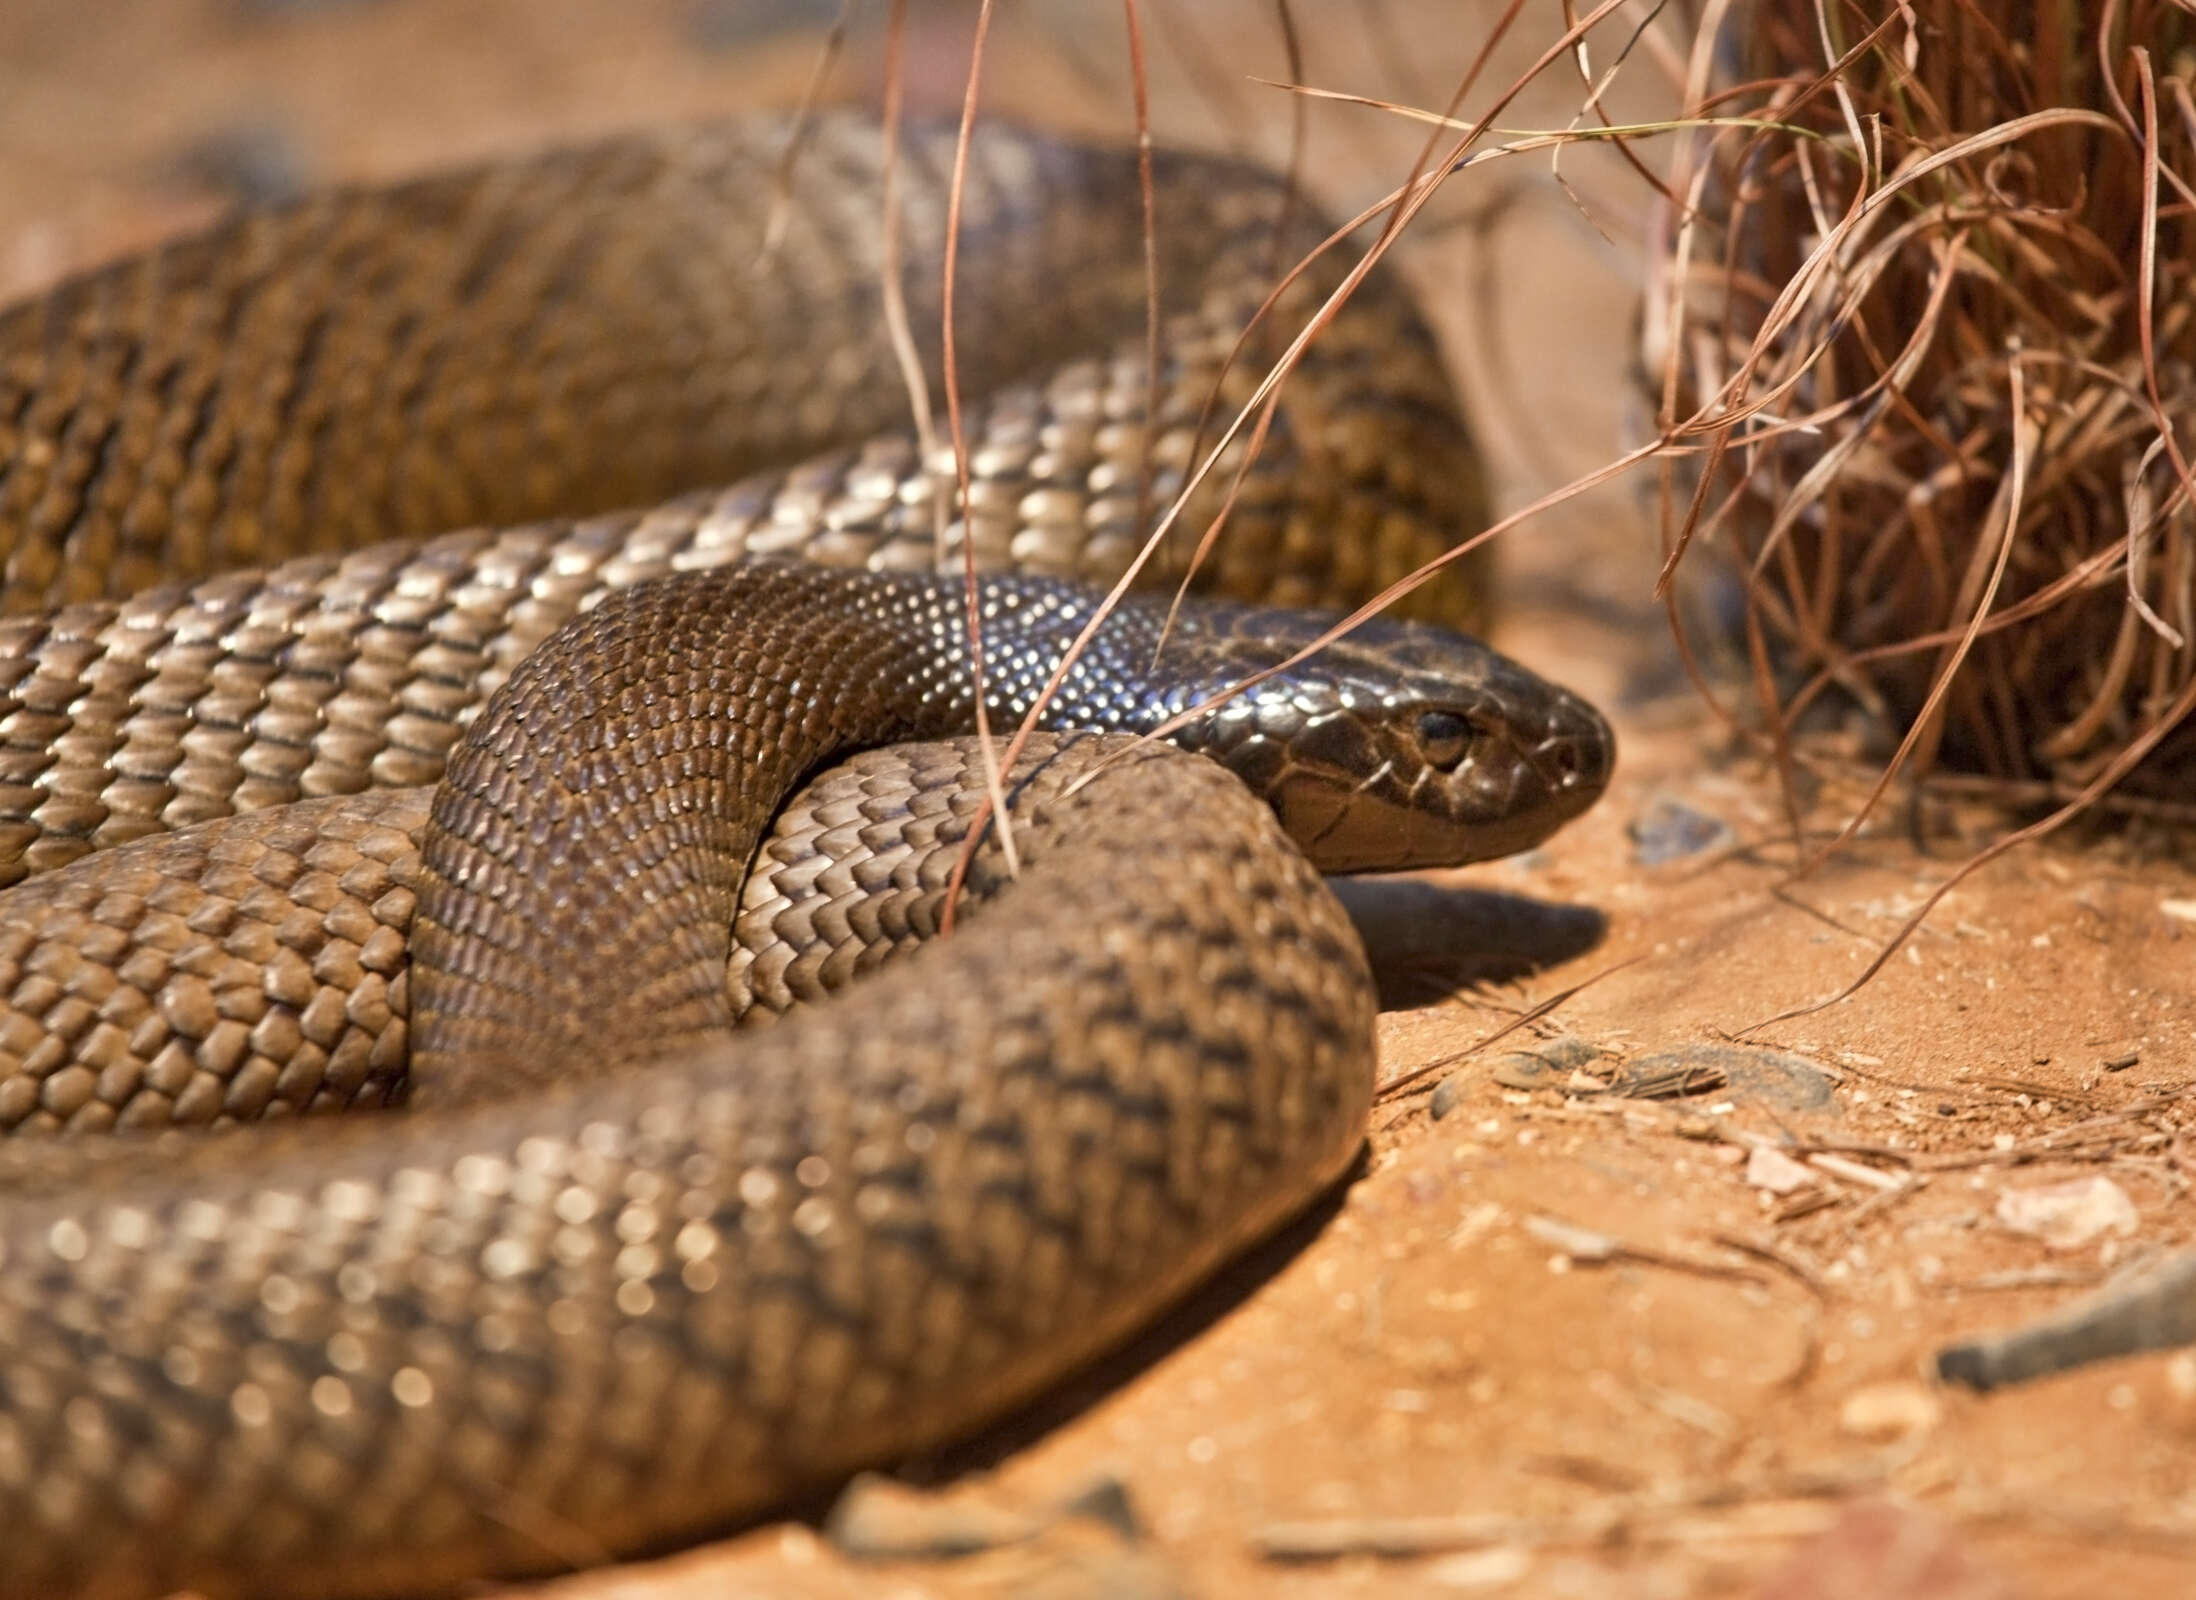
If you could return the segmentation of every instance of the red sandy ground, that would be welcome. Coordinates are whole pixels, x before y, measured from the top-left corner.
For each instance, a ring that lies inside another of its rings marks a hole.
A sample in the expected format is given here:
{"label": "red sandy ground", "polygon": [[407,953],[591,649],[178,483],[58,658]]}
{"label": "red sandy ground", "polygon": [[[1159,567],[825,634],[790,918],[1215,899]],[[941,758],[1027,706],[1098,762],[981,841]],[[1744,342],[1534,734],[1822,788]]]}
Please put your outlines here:
{"label": "red sandy ground", "polygon": [[[1128,1361],[972,1458],[957,1495],[1037,1507],[1107,1471],[1125,1483],[1147,1531],[1133,1550],[1088,1525],[962,1562],[853,1566],[803,1523],[544,1590],[569,1600],[753,1593],[812,1595],[1479,1593],[1564,1596],[2055,1595],[2196,1590],[2196,1365],[2141,1357],[1983,1400],[1930,1387],[1925,1363],[1940,1344],[2033,1317],[2137,1251],[2182,1245],[2193,1231],[2176,1095],[2196,1080],[2195,934],[2171,906],[2196,897],[2183,840],[2092,834],[2008,857],[1963,886],[1857,999],[1748,1037],[1813,1060],[1837,1087],[1813,1110],[1757,1071],[1705,1096],[1659,1104],[1497,1085],[1490,1057],[1560,1031],[1626,1058],[1710,1044],[1842,986],[1952,863],[2003,819],[1944,815],[1925,855],[1887,827],[1795,886],[1777,792],[1684,688],[1650,593],[1654,540],[1629,491],[1545,518],[1511,541],[1505,645],[1613,708],[1625,756],[1608,802],[1541,855],[1454,881],[1607,914],[1600,945],[1532,979],[1382,1018],[1384,1074],[1449,1063],[1379,1112],[1365,1171],[1336,1209],[1252,1263]],[[450,0],[255,8],[238,0],[15,0],[0,12],[0,284],[7,295],[209,215],[216,201],[179,170],[177,154],[214,135],[258,128],[315,180],[377,175],[634,121],[709,113],[799,93],[814,37],[766,24],[816,7],[597,0]],[[1641,204],[1613,167],[1579,160],[1591,220],[1525,164],[1459,195],[1466,210],[1512,184],[1519,202],[1497,227],[1430,238],[1414,259],[1481,409],[1514,506],[1616,450]],[[1162,128],[1279,150],[1286,107],[1239,74],[1284,75],[1268,6],[1153,7]],[[1084,127],[1125,127],[1115,10],[1034,5],[1068,43],[1063,53],[1007,20],[987,77],[987,106]],[[1308,77],[1436,101],[1479,38],[1448,6],[1390,7],[1388,32],[1311,18]],[[2000,1193],[2098,1173],[2116,1181],[2140,1215],[2134,1234],[2057,1252],[1994,1221]],[[1370,111],[1319,109],[1315,168],[1360,200],[1405,168],[1410,142]],[[1272,1523],[1315,1523],[1347,1544],[1395,1517],[1452,1519],[1445,1552],[1276,1564],[1255,1543]],[[1817,1175],[1825,1206],[1807,1213],[1747,1183],[1744,1139],[1836,1147],[1882,1178]],[[1655,868],[1639,866],[1626,826],[1665,796],[1727,822],[1736,847]],[[919,7],[911,80],[919,99],[958,100],[966,17]],[[1536,1217],[1602,1233],[1626,1248],[1600,1266],[1526,1228]],[[1511,122],[1564,121],[1577,89],[1566,82]],[[1584,984],[1546,1017],[1473,1054],[1529,1008]],[[875,82],[874,41],[853,48],[841,87]],[[1447,1071],[1463,1074],[1446,1117],[1431,1119],[1426,1090]],[[1831,825],[1854,796],[1845,785],[1810,820]]]}

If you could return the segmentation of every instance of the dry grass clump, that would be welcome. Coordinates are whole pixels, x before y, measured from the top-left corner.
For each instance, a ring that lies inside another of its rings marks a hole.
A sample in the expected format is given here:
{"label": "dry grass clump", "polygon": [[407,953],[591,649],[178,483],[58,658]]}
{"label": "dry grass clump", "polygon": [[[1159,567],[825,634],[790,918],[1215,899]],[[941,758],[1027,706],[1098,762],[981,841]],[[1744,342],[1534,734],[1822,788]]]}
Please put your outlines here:
{"label": "dry grass clump", "polygon": [[1701,543],[1735,554],[1747,578],[1747,654],[1781,754],[1797,718],[1834,685],[1877,714],[1900,744],[1883,777],[1950,765],[2018,783],[2008,793],[2094,798],[2132,772],[2146,788],[2181,792],[2196,760],[2196,732],[2182,726],[2196,700],[2196,253],[2196,12],[2171,0],[1905,0],[1761,0],[1739,9],[1709,0],[1693,70],[1693,144],[1674,185],[1667,293],[1650,296],[1648,352],[1660,371],[1665,422],[1703,447],[1698,474],[1673,474],[1665,524],[1670,564]]}

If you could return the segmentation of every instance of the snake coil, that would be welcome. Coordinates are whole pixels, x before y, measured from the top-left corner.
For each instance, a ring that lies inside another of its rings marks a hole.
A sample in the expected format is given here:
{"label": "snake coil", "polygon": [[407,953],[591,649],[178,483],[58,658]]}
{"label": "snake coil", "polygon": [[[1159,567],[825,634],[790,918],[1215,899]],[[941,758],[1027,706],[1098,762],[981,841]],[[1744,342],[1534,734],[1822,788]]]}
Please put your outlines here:
{"label": "snake coil", "polygon": [[[651,134],[250,216],[75,280],[0,318],[0,1071],[0,1125],[30,1136],[293,1119],[209,1137],[17,1139],[0,1249],[0,1593],[371,1595],[575,1564],[705,1533],[809,1487],[963,1433],[1103,1350],[1333,1180],[1359,1142],[1371,1081],[1371,992],[1355,934],[1283,827],[1330,869],[1461,860],[1527,846],[1594,799],[1612,751],[1594,711],[1474,642],[1418,623],[1377,623],[1181,734],[1223,763],[1089,735],[1038,745],[1008,778],[1023,875],[978,852],[971,926],[783,1024],[727,1041],[737,1010],[784,1010],[927,930],[969,814],[971,754],[952,743],[873,755],[811,790],[812,845],[768,830],[785,793],[853,749],[966,726],[960,585],[931,576],[937,467],[915,445],[877,308],[876,130],[835,116],[812,129],[775,258],[756,266],[784,123]],[[975,141],[959,307],[974,489],[952,536],[997,568],[981,591],[994,715],[1021,713],[1109,580],[1134,553],[1141,504],[1165,500],[1244,381],[1227,358],[1261,299],[1259,267],[1318,242],[1271,178],[1234,164],[1167,154],[1156,164],[1167,334],[1161,387],[1145,391],[1139,191],[1131,158],[996,127]],[[1437,359],[1401,290],[1375,275],[1312,347],[1199,583],[1289,607],[1360,599],[1448,546],[1479,514],[1477,467]],[[1054,713],[1068,724],[1136,731],[1297,650],[1319,622],[1215,601],[1183,612],[1132,598],[1066,682]],[[933,328],[949,133],[905,142],[910,301]],[[1462,568],[1415,597],[1427,613],[1469,619],[1484,591]],[[1324,259],[1270,313],[1285,336],[1340,277]],[[306,1116],[413,1094],[404,1116]]]}

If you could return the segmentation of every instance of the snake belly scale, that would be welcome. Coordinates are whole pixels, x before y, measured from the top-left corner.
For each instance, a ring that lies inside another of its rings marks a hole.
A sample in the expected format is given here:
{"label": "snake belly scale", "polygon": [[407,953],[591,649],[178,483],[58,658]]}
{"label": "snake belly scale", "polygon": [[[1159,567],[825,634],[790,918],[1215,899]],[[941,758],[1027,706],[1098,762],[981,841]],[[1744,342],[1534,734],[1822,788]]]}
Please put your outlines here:
{"label": "snake belly scale", "polygon": [[[1317,872],[1467,859],[1528,846],[1592,801],[1608,776],[1610,736],[1593,710],[1467,638],[1383,621],[1181,732],[1206,758],[1085,733],[1038,745],[1008,779],[1023,874],[978,850],[966,929],[777,1024],[727,1039],[742,994],[777,1011],[929,926],[970,809],[965,745],[876,753],[839,809],[903,897],[849,961],[743,968],[742,886],[831,872],[768,842],[773,811],[815,769],[866,745],[966,728],[959,582],[931,576],[931,488],[875,318],[875,128],[833,116],[817,124],[778,259],[755,265],[783,123],[643,136],[238,220],[0,313],[0,878],[0,1121],[18,1133],[0,1177],[0,1594],[399,1594],[603,1559],[717,1529],[803,1490],[959,1435],[1104,1350],[1332,1181],[1358,1144],[1370,1090],[1372,997],[1356,937]],[[1276,239],[1280,186],[1243,166],[1168,156],[1158,166],[1171,315],[1158,412],[1144,393],[1134,161],[996,128],[978,138],[962,305],[977,487],[955,536],[1028,575],[984,580],[994,715],[1019,715],[1093,602],[1132,550],[1137,505],[1178,483],[1221,360],[1259,299],[1255,267],[1318,238],[1315,222]],[[1263,602],[1341,604],[1468,532],[1480,494],[1466,435],[1406,298],[1376,279],[1314,349],[1204,582]],[[1135,732],[1296,651],[1321,625],[1296,613],[1131,599],[1064,688],[1060,722]],[[912,300],[931,315],[947,133],[908,142]],[[1431,613],[1468,618],[1483,594],[1469,571],[1420,595]],[[301,1116],[407,1096],[401,1115]],[[1326,267],[1277,313],[1301,321]]]}

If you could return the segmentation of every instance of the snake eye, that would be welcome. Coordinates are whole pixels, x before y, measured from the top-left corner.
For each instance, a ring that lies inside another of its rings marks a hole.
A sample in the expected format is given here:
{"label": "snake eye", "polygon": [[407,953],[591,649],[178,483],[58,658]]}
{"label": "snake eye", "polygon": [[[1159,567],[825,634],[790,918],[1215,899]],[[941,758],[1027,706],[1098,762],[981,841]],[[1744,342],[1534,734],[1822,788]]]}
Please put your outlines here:
{"label": "snake eye", "polygon": [[1434,710],[1421,713],[1417,723],[1417,736],[1423,758],[1429,765],[1444,771],[1453,771],[1463,762],[1470,750],[1474,729],[1465,717],[1449,711]]}

